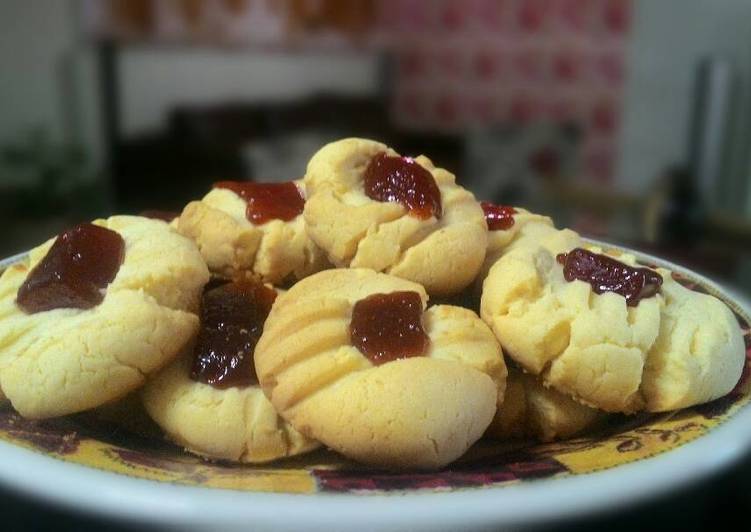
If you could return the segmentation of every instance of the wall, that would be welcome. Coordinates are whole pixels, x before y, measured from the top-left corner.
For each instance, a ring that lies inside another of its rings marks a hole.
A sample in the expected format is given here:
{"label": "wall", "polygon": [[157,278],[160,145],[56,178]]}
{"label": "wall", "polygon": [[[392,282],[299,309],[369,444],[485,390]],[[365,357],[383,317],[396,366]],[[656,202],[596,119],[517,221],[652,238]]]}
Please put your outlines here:
{"label": "wall", "polygon": [[371,54],[310,52],[294,55],[277,52],[262,54],[239,50],[150,48],[134,47],[123,52],[121,64],[123,131],[128,134],[160,127],[165,120],[167,111],[176,104],[192,104],[256,100],[279,100],[296,98],[318,91],[326,90],[356,94],[371,93],[377,89],[378,63],[376,56]]}
{"label": "wall", "polygon": [[[751,66],[751,33],[747,27],[751,16],[751,3],[747,0],[638,0],[628,54],[628,71],[617,181],[622,188],[645,191],[652,179],[668,166],[685,159],[695,64],[707,52],[728,54],[749,78]],[[320,89],[368,92],[377,87],[377,59],[353,54],[308,54],[304,55],[225,53],[219,51],[133,48],[125,52],[122,63],[124,131],[128,134],[161,126],[167,109],[174,103],[201,103],[217,99],[289,98]],[[77,39],[76,0],[2,0],[0,10],[0,146],[32,127],[43,125],[56,140],[83,140],[98,162],[101,152],[95,63],[92,51]],[[748,130],[738,137],[736,153],[751,151]],[[751,175],[747,157],[733,161],[740,174]],[[751,215],[751,189],[749,185],[747,208]],[[751,111],[737,113],[741,119]]]}
{"label": "wall", "polygon": [[[637,3],[631,43],[628,54],[628,72],[617,181],[622,188],[641,191],[668,166],[684,161],[687,155],[689,126],[696,66],[701,58],[709,54],[723,54],[735,62],[747,83],[751,66],[751,34],[748,23],[751,18],[751,3],[747,0],[724,0],[720,2],[705,0],[641,0]],[[746,157],[738,156],[751,150],[751,139],[748,135],[748,120],[744,123],[742,108],[737,121],[735,157],[731,164],[738,175],[744,175],[747,181],[751,176]],[[746,103],[750,99],[746,84]],[[749,198],[749,213],[751,213],[751,196]]]}
{"label": "wall", "polygon": [[[78,3],[74,0],[5,0],[0,3],[0,118],[0,146],[21,141],[28,132],[39,129],[44,131],[52,143],[75,143],[85,145],[93,168],[101,164],[102,142],[100,126],[96,63],[92,49],[81,41],[78,29]],[[14,175],[1,175],[0,179],[10,182],[24,178]]]}
{"label": "wall", "polygon": [[0,143],[6,142],[25,130],[37,126],[44,125],[55,139],[61,139],[67,135],[66,127],[67,119],[64,110],[62,88],[64,84],[62,71],[63,55],[73,44],[75,37],[74,15],[71,10],[71,2],[8,0],[0,2],[0,66],[2,74],[0,78]]}
{"label": "wall", "polygon": [[[196,104],[232,100],[289,99],[324,90],[360,94],[376,91],[379,65],[377,57],[371,54],[311,52],[302,54],[254,53],[247,49],[225,49],[134,46],[123,48],[120,64],[122,128],[126,135],[160,128],[174,104]],[[33,128],[43,127],[54,141],[79,142],[86,146],[94,166],[100,166],[103,151],[96,57],[94,50],[80,35],[78,11],[82,6],[77,0],[2,0],[0,6],[0,146],[16,140]],[[2,176],[7,181],[14,177]]]}

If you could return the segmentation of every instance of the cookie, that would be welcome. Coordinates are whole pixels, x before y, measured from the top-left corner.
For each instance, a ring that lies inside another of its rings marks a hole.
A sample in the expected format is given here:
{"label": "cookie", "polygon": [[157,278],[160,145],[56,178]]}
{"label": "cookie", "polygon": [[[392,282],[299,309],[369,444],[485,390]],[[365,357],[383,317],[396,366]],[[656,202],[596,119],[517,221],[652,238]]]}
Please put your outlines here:
{"label": "cookie", "polygon": [[498,257],[507,248],[515,242],[524,239],[538,240],[556,231],[551,218],[547,216],[536,214],[520,207],[499,206],[488,202],[481,202],[489,232],[488,237],[487,257]]}
{"label": "cookie", "polygon": [[[301,279],[310,274],[327,267],[325,256],[308,236],[301,211],[304,198],[302,182],[266,185],[254,183],[221,182],[200,200],[188,203],[177,221],[177,228],[180,233],[194,240],[211,271],[229,278],[248,272],[256,274],[268,283],[279,284],[287,280]],[[267,205],[256,212],[251,209],[256,205]],[[283,198],[279,206],[270,198]],[[249,194],[243,193],[249,187],[254,187]],[[272,187],[268,192],[260,187]],[[292,187],[291,191],[278,187]],[[262,191],[256,195],[256,189]],[[268,202],[263,203],[258,197]]]}
{"label": "cookie", "polygon": [[520,438],[531,438],[546,442],[568,438],[589,428],[604,417],[603,412],[586,406],[555,390],[544,386],[539,378],[510,367],[508,372],[506,392],[503,409],[499,410],[485,435],[499,439]]}
{"label": "cookie", "polygon": [[661,292],[665,303],[662,311],[658,336],[647,356],[641,388],[646,404],[646,409],[653,412],[659,412],[683,408],[713,400],[723,396],[731,391],[741,376],[745,359],[745,350],[742,332],[737,320],[731,310],[723,303],[713,296],[692,291],[675,281],[670,271],[659,268],[663,281]]}
{"label": "cookie", "polygon": [[190,379],[192,353],[187,353],[161,371],[144,386],[142,393],[143,404],[150,416],[167,434],[169,438],[189,451],[207,458],[249,463],[261,463],[306,452],[320,446],[317,442],[303,436],[290,425],[280,418],[259,386],[232,387],[221,389]]}
{"label": "cookie", "polygon": [[421,156],[414,159],[399,156],[395,151],[380,143],[364,139],[350,138],[328,144],[316,153],[309,162],[304,180],[308,197],[304,213],[310,236],[328,255],[329,260],[338,267],[369,268],[422,284],[430,295],[451,295],[459,292],[473,281],[480,269],[485,255],[487,231],[482,210],[471,193],[456,184],[454,175],[443,169],[435,167],[427,157]]}
{"label": "cookie", "polygon": [[634,256],[616,251],[606,252],[595,246],[570,250],[539,247],[520,247],[503,256],[492,268],[484,284],[482,315],[491,326],[509,355],[527,371],[541,376],[545,383],[587,405],[611,412],[632,412],[644,409],[656,412],[686,407],[718,398],[731,391],[741,376],[745,355],[740,327],[731,310],[715,297],[690,291],[676,282],[668,270],[657,271],[637,265]]}
{"label": "cookie", "polygon": [[[544,239],[544,244],[519,247],[502,256],[491,269],[484,283],[481,304],[481,315],[491,327],[508,355],[529,373],[542,376],[545,383],[587,405],[610,412],[633,412],[644,407],[640,385],[647,354],[657,338],[663,301],[660,295],[644,298],[632,307],[622,295],[612,292],[596,293],[590,283],[578,280],[568,281],[564,277],[564,268],[557,260],[559,253],[570,252],[576,243],[559,231],[556,237]],[[634,265],[634,258],[624,254],[617,258],[624,263]]]}
{"label": "cookie", "polygon": [[521,372],[512,366],[508,366],[506,384],[502,404],[504,408],[497,409],[493,419],[485,432],[485,436],[492,438],[504,440],[509,439],[520,439],[528,436],[525,423],[527,412],[527,401],[524,383],[520,377]]}
{"label": "cookie", "polygon": [[192,452],[210,458],[252,463],[261,463],[302,453],[318,447],[318,443],[303,436],[278,416],[258,384],[253,361],[255,347],[276,296],[275,290],[254,278],[246,277],[208,288],[202,296],[200,332],[192,349],[162,371],[144,387],[142,395],[144,405],[149,414],[173,440]]}
{"label": "cookie", "polygon": [[425,310],[427,296],[421,284],[365,269],[340,269],[318,273],[296,284],[276,300],[256,349],[255,364],[261,386],[278,412],[302,433],[357,461],[392,469],[405,468],[431,469],[441,467],[462,455],[472,443],[480,437],[492,419],[505,387],[506,370],[499,346],[491,331],[471,310],[441,305]]}
{"label": "cookie", "polygon": [[501,206],[486,202],[481,202],[489,232],[486,256],[477,279],[478,285],[482,283],[493,264],[506,252],[515,247],[535,244],[548,237],[557,233],[552,221],[549,217],[532,213],[525,209],[518,207]]}
{"label": "cookie", "polygon": [[[207,268],[194,244],[171,229],[164,222],[129,216],[116,216],[93,224],[121,237],[123,245],[122,260],[113,279],[103,289],[91,292],[102,300],[89,308],[56,308],[35,312],[24,311],[19,305],[19,293],[31,284],[26,278],[37,279],[35,266],[50,264],[54,239],[32,250],[27,260],[9,267],[0,278],[0,386],[18,412],[25,417],[44,418],[86,410],[123,396],[143,383],[146,377],[173,359],[195,334],[198,324],[195,312],[202,287],[209,280]],[[105,262],[111,257],[96,249],[94,261]],[[64,290],[47,286],[47,290],[68,296]]]}

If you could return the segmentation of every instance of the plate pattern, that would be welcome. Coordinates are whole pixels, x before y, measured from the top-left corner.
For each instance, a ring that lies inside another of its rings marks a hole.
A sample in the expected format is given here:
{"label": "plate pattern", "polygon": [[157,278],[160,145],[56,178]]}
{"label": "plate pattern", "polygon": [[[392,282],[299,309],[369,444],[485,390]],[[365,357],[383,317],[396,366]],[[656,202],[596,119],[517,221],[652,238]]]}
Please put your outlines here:
{"label": "plate pattern", "polygon": [[504,442],[481,440],[459,461],[439,472],[401,474],[374,470],[354,463],[326,450],[264,466],[253,466],[207,461],[189,454],[166,440],[141,409],[137,396],[128,397],[116,404],[89,412],[56,419],[37,421],[23,419],[6,403],[0,405],[0,441],[23,447],[56,459],[142,479],[186,485],[246,491],[285,493],[306,493],[329,492],[365,494],[397,493],[416,490],[445,491],[504,486],[544,478],[559,478],[613,468],[667,452],[701,437],[747,406],[751,400],[751,320],[738,306],[701,279],[682,274],[675,277],[688,288],[717,295],[732,307],[744,332],[746,363],[741,381],[729,395],[707,404],[666,414],[643,414],[632,416],[611,416],[603,426],[583,437],[547,444]]}

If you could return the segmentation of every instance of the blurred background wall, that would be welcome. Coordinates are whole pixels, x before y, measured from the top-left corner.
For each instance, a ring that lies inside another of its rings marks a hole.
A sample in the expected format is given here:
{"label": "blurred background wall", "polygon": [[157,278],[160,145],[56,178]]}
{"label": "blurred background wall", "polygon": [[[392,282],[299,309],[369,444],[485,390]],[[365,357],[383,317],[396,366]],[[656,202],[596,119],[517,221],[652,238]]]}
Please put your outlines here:
{"label": "blurred background wall", "polygon": [[[696,100],[696,75],[700,63],[710,57],[726,60],[735,68],[735,87],[738,118],[729,137],[732,145],[734,172],[744,173],[748,182],[751,168],[748,157],[741,156],[751,150],[751,138],[749,134],[749,79],[751,75],[751,37],[747,23],[751,18],[751,3],[745,0],[721,0],[717,2],[702,0],[662,0],[654,2],[644,1],[635,3],[635,17],[627,57],[628,70],[622,136],[618,169],[618,182],[638,190],[648,187],[652,179],[667,167],[686,158],[691,130],[691,122]],[[751,214],[751,195],[747,195],[739,207]]]}
{"label": "blurred background wall", "polygon": [[[0,209],[10,228],[0,240],[2,254],[16,252],[78,220],[114,212],[136,212],[149,208],[178,209],[220,179],[280,180],[300,177],[309,156],[324,142],[345,135],[374,135],[408,154],[425,153],[450,169],[480,197],[541,210],[586,233],[690,256],[700,247],[711,264],[727,261],[727,249],[748,248],[751,212],[751,68],[751,2],[744,0],[438,0],[277,1],[257,0],[5,0],[0,5]],[[748,266],[742,257],[720,273],[734,276]]]}

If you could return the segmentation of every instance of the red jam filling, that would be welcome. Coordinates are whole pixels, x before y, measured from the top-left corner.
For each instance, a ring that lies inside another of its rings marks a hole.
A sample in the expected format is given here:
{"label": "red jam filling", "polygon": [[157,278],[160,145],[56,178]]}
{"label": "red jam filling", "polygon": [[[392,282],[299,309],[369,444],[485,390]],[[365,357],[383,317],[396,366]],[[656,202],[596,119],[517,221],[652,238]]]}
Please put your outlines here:
{"label": "red jam filling", "polygon": [[124,259],[125,243],[121,236],[115,231],[88,223],[83,223],[59,235],[43,259],[35,266],[17,292],[16,304],[27,313],[35,313],[60,308],[88,309],[100,304],[104,298],[104,290],[115,277]]}
{"label": "red jam filling", "polygon": [[249,221],[257,225],[261,225],[272,220],[290,221],[302,213],[305,201],[297,186],[293,182],[275,183],[263,183],[228,181],[222,181],[214,184],[214,188],[225,188],[234,192],[247,202],[246,216]]}
{"label": "red jam filling", "polygon": [[142,211],[139,215],[143,217],[154,219],[162,220],[166,222],[172,222],[176,218],[180,216],[180,213],[171,211],[151,209]]}
{"label": "red jam filling", "polygon": [[375,294],[359,301],[355,304],[350,324],[350,335],[352,344],[360,350],[373,364],[378,365],[398,359],[424,355],[430,340],[424,331],[421,321],[423,311],[421,298],[418,293],[410,291],[400,291],[386,294]]}
{"label": "red jam filling", "polygon": [[580,248],[576,248],[568,253],[557,254],[557,261],[564,266],[563,270],[566,281],[580,280],[589,283],[595,293],[614,292],[625,297],[628,306],[636,306],[642,299],[652,297],[659,292],[663,279],[658,273],[644,267],[632,267],[606,255],[594,253]]}
{"label": "red jam filling", "polygon": [[194,352],[194,358],[190,375],[191,379],[223,389],[235,386],[242,387],[258,383],[254,365],[254,350],[263,330],[263,326],[277,293],[256,280],[244,279],[209,288],[204,292],[201,304],[201,325]]}
{"label": "red jam filling", "polygon": [[485,201],[484,201],[480,204],[483,210],[488,228],[490,231],[501,230],[508,230],[514,225],[515,221],[514,216],[517,212],[513,207],[498,205]]}
{"label": "red jam filling", "polygon": [[422,219],[427,219],[433,216],[439,219],[442,215],[441,193],[431,173],[426,170],[411,158],[388,156],[384,153],[380,153],[371,159],[364,173],[364,187],[366,195],[370,198],[382,202],[394,202],[399,203],[409,210],[410,214]]}

